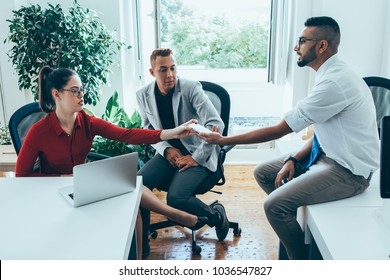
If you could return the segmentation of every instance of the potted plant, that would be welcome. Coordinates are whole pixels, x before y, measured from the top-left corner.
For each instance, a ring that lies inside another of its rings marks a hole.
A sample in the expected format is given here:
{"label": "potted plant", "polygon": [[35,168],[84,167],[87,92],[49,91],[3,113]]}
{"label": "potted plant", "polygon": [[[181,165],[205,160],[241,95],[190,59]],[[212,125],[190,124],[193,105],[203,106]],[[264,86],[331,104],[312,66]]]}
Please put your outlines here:
{"label": "potted plant", "polygon": [[[115,141],[98,136],[94,139],[92,147],[94,151],[98,153],[103,154],[110,156],[114,156],[121,155],[127,153],[134,152],[138,152],[139,163],[139,167],[141,167],[150,159],[154,156],[155,150],[149,145],[144,144],[138,145],[134,145],[123,142]],[[140,114],[135,110],[130,118],[121,106],[120,108],[118,97],[118,93],[115,91],[108,101],[106,105],[105,111],[101,117],[101,118],[110,122],[120,127],[127,128],[142,128],[142,120]],[[84,109],[88,114],[93,115],[95,114],[89,110],[85,108]]]}
{"label": "potted plant", "polygon": [[59,4],[54,5],[50,4],[44,9],[39,5],[22,6],[20,9],[13,11],[13,18],[9,22],[10,33],[4,42],[14,43],[13,47],[7,53],[19,77],[18,81],[19,89],[31,90],[36,101],[37,97],[37,80],[39,72],[42,66],[47,65],[54,68],[64,67],[73,69],[77,71],[88,90],[84,100],[86,104],[96,105],[101,94],[100,87],[108,82],[110,70],[109,66],[114,63],[114,57],[119,50],[127,45],[118,39],[115,31],[108,30],[100,20],[96,12],[90,9],[81,7],[76,0],[66,13]]}
{"label": "potted plant", "polygon": [[2,126],[0,122],[0,145],[10,145],[11,143],[11,139],[8,128],[7,126]]}

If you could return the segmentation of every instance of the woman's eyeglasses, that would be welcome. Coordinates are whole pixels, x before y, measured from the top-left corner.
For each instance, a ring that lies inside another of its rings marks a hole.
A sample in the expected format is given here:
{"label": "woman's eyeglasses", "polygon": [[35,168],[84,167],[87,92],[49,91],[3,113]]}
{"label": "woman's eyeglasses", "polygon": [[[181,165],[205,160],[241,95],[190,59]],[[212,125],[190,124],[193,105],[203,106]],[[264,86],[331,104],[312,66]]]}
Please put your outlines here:
{"label": "woman's eyeglasses", "polygon": [[78,97],[82,96],[80,95],[85,95],[87,93],[87,89],[83,87],[77,88],[76,86],[75,88],[67,89],[62,89],[59,91],[66,91],[71,92],[73,96]]}

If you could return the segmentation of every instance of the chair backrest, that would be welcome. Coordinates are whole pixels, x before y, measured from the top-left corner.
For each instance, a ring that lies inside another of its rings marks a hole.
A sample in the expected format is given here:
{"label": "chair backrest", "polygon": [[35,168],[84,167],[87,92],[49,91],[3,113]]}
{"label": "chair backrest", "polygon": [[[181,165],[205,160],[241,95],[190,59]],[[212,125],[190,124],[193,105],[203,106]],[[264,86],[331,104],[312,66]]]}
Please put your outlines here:
{"label": "chair backrest", "polygon": [[[29,130],[33,124],[37,122],[47,115],[42,111],[40,107],[38,102],[34,102],[25,105],[18,109],[11,117],[9,121],[9,128],[10,134],[14,148],[17,154],[19,154],[21,148],[26,135]],[[108,158],[109,156],[90,151],[87,157],[90,161],[95,161]],[[33,170],[38,171],[39,169],[39,162],[37,158]]]}
{"label": "chair backrest", "polygon": [[202,85],[204,91],[208,96],[209,98],[220,115],[220,116],[224,123],[225,127],[222,133],[222,135],[227,136],[229,127],[230,109],[230,96],[226,90],[221,86],[217,84],[211,82],[203,81],[199,81]]}
{"label": "chair backrest", "polygon": [[390,115],[390,79],[379,77],[371,76],[373,77],[367,77],[363,78],[369,87],[371,91],[374,101],[376,109],[377,119],[378,131],[380,136],[380,131],[381,121],[384,116]]}
{"label": "chair backrest", "polygon": [[[225,127],[221,135],[227,136],[229,127],[230,109],[230,97],[227,91],[221,86],[217,84],[211,82],[203,81],[199,81],[202,85],[204,92],[206,93],[223,120]],[[221,149],[220,155],[219,155],[217,171],[207,176],[197,189],[194,194],[203,194],[207,192],[211,189],[216,185],[223,185],[225,182],[223,163],[225,159],[225,150]]]}
{"label": "chair backrest", "polygon": [[9,121],[9,128],[11,137],[16,153],[19,154],[22,144],[27,133],[31,126],[38,121],[43,118],[46,114],[40,108],[38,102],[34,102],[25,105],[18,109],[11,117]]}

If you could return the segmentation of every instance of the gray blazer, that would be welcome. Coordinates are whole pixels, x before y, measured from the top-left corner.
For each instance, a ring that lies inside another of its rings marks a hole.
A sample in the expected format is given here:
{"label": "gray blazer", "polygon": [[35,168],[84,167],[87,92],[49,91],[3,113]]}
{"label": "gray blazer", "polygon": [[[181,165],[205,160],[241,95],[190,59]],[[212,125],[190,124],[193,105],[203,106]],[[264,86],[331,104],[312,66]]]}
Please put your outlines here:
{"label": "gray blazer", "polygon": [[[204,92],[200,82],[177,78],[175,89],[172,99],[175,125],[178,126],[192,119],[197,119],[199,123],[211,129],[213,125],[217,126],[221,132],[224,128],[224,124],[218,113],[207,96]],[[143,127],[147,129],[162,129],[162,125],[160,120],[155,97],[155,90],[156,82],[153,82],[137,91],[136,95],[141,117],[143,121]],[[215,171],[217,167],[218,155],[220,149],[218,145],[209,144],[195,135],[181,139],[184,146],[191,154],[193,159],[199,164],[207,168],[211,171]],[[157,152],[163,156],[166,148],[172,147],[166,140],[153,145]]]}

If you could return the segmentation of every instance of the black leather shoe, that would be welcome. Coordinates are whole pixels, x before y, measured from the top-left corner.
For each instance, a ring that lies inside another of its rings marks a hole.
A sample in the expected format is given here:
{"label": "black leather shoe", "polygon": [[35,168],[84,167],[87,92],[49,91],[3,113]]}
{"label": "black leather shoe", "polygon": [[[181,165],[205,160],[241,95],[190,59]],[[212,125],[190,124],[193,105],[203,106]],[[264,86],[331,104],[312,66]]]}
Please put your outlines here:
{"label": "black leather shoe", "polygon": [[175,224],[183,227],[186,227],[194,231],[199,229],[204,226],[204,225],[208,223],[208,218],[203,216],[201,217],[198,216],[197,218],[197,222],[194,226],[190,227],[186,226],[176,222],[172,222]]}
{"label": "black leather shoe", "polygon": [[203,216],[201,217],[198,216],[197,218],[198,218],[197,222],[194,226],[190,227],[189,228],[194,231],[199,229],[203,227],[208,222],[208,218]]}
{"label": "black leather shoe", "polygon": [[220,217],[221,220],[215,225],[216,233],[217,236],[219,241],[223,241],[226,237],[229,230],[229,222],[224,208],[222,204],[218,203],[216,203],[213,208],[214,209],[219,213]]}

